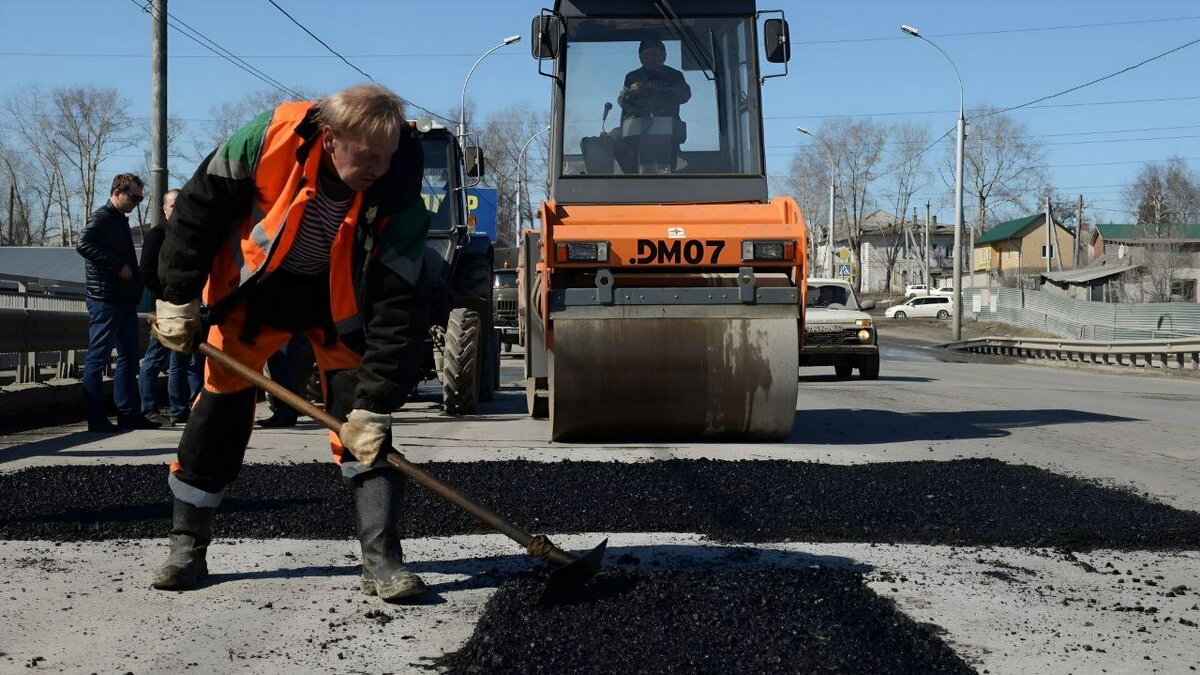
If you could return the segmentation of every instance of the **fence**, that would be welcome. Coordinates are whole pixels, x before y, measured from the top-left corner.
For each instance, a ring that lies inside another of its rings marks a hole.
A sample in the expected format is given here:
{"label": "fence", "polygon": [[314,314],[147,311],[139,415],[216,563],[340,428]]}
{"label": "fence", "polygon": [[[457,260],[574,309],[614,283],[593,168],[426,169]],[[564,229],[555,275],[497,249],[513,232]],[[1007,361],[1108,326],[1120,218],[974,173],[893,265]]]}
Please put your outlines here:
{"label": "fence", "polygon": [[1200,303],[1107,303],[1076,300],[1037,290],[1002,288],[969,288],[963,290],[964,313],[981,320],[996,321],[1040,331],[1066,339],[1110,341],[1119,340],[1157,340],[1200,335]]}

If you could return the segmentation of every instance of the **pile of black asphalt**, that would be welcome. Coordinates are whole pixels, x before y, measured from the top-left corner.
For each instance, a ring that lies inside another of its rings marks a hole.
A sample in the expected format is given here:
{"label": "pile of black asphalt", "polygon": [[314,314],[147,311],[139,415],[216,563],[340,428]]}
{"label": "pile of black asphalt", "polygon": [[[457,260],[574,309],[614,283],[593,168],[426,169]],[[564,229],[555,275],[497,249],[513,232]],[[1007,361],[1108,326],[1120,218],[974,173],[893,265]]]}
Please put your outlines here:
{"label": "pile of black asphalt", "polygon": [[471,638],[461,650],[444,656],[438,663],[447,673],[476,674],[511,673],[780,673],[784,672],[921,673],[975,673],[936,636],[937,627],[915,623],[867,587],[860,576],[846,570],[816,567],[805,569],[764,568],[744,571],[678,571],[604,570],[571,598],[550,606],[539,606],[540,580],[528,577],[513,578],[501,586],[488,602]]}
{"label": "pile of black asphalt", "polygon": [[[538,532],[690,532],[729,542],[859,542],[1060,547],[1071,549],[1195,549],[1200,547],[1200,513],[1179,510],[1141,496],[1033,467],[985,459],[838,466],[804,462],[676,460],[643,463],[518,461],[429,464],[426,469],[527,530]],[[108,466],[34,467],[0,476],[0,539],[95,540],[161,537],[168,531],[171,499],[165,466]],[[246,465],[218,512],[215,533],[223,538],[349,539],[353,534],[351,493],[332,465],[314,462],[303,465]],[[405,531],[410,538],[487,532],[486,527],[413,483],[406,494]]]}

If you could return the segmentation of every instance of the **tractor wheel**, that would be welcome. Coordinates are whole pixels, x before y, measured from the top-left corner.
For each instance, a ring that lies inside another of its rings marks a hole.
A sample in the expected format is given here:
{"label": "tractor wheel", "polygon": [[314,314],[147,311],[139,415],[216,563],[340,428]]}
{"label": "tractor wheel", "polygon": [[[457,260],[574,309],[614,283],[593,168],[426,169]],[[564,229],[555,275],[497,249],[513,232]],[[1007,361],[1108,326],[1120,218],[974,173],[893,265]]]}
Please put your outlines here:
{"label": "tractor wheel", "polygon": [[482,254],[464,255],[459,259],[451,285],[453,295],[478,299],[478,309],[480,324],[480,337],[478,341],[478,356],[480,376],[478,382],[478,400],[485,402],[493,400],[494,391],[499,387],[499,378],[495,375],[498,370],[499,358],[499,345],[493,334],[494,314],[493,287],[493,271],[490,257]]}
{"label": "tractor wheel", "polygon": [[451,311],[446,329],[442,376],[444,410],[450,415],[460,415],[473,413],[479,398],[480,374],[479,349],[482,336],[480,315],[476,311],[464,308],[456,308]]}

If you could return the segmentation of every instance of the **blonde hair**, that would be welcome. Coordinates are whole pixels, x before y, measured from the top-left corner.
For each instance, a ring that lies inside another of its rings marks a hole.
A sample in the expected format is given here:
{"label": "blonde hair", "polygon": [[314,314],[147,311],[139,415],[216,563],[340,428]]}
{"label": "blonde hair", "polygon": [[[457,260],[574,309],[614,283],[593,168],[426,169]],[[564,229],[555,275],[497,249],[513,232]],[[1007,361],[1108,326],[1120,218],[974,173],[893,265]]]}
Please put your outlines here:
{"label": "blonde hair", "polygon": [[381,86],[364,84],[348,88],[325,97],[314,105],[315,121],[322,126],[327,125],[337,132],[368,136],[382,135],[395,136],[406,122],[403,100],[391,91]]}

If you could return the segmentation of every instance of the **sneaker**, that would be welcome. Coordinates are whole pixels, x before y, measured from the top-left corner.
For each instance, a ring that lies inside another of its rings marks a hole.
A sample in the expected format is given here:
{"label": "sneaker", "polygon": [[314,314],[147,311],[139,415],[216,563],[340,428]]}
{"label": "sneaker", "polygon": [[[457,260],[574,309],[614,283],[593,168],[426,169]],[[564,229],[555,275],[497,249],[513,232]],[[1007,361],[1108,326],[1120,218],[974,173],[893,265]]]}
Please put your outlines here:
{"label": "sneaker", "polygon": [[153,429],[160,428],[161,425],[150,420],[144,417],[137,416],[137,417],[118,419],[118,428],[122,430]]}
{"label": "sneaker", "polygon": [[176,425],[182,425],[186,424],[189,418],[189,414],[183,414],[176,416],[168,416],[167,418],[171,424]]}
{"label": "sneaker", "polygon": [[155,413],[150,415],[144,416],[146,420],[161,427],[162,426],[171,426],[175,423],[172,419],[159,413]]}
{"label": "sneaker", "polygon": [[116,433],[121,430],[118,426],[113,424],[109,420],[105,420],[102,422],[89,422],[87,428],[87,432],[98,433]]}

